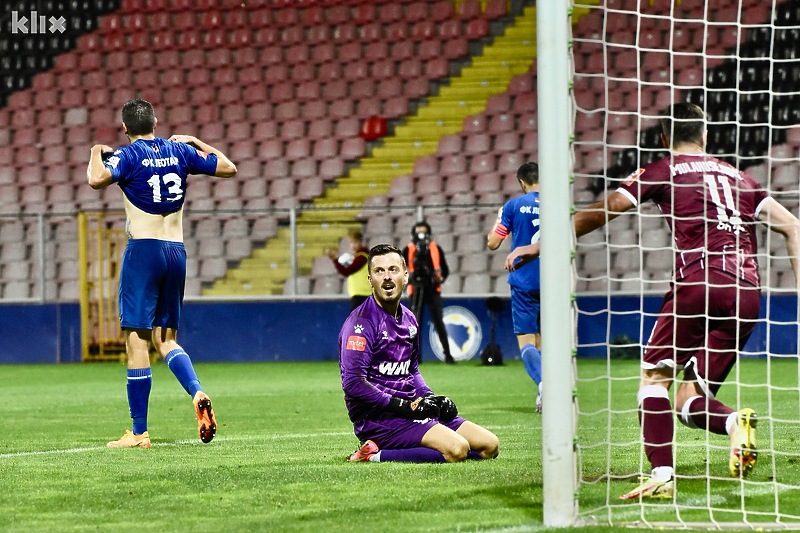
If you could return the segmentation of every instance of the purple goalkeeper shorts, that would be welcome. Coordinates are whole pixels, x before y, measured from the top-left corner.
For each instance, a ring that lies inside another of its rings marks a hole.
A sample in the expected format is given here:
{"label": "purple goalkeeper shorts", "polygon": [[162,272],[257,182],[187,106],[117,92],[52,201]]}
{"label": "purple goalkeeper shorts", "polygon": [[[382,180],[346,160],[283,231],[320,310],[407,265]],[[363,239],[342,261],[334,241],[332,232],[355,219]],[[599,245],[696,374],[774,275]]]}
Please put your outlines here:
{"label": "purple goalkeeper shorts", "polygon": [[392,417],[376,420],[365,420],[355,426],[355,433],[360,442],[372,439],[380,448],[395,449],[413,448],[421,446],[421,441],[424,435],[436,424],[441,424],[455,431],[465,422],[464,418],[456,416],[452,421],[446,423],[435,419],[413,420]]}
{"label": "purple goalkeeper shorts", "polygon": [[760,292],[758,288],[738,281],[735,277],[717,270],[709,269],[698,271],[675,283],[665,296],[655,325],[643,355],[642,369],[650,369],[670,367],[679,371],[684,369],[684,378],[690,380],[697,379],[700,386],[709,396],[714,397],[735,363],[737,352],[745,345],[756,324],[760,309]]}

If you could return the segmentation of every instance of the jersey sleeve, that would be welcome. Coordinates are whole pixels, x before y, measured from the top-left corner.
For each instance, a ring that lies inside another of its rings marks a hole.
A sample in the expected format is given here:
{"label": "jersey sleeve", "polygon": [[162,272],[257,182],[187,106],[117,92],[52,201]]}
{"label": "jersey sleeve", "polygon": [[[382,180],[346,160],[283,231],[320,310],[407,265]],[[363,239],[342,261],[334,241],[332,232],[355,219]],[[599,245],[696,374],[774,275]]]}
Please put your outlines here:
{"label": "jersey sleeve", "polygon": [[180,146],[186,162],[186,169],[188,174],[196,174],[215,175],[218,161],[217,154],[207,153],[187,144],[181,143],[176,143]]}
{"label": "jersey sleeve", "polygon": [[631,174],[624,180],[617,190],[619,192],[625,196],[636,206],[656,196],[663,188],[669,184],[670,175],[664,173],[662,166],[653,164],[638,169]]}
{"label": "jersey sleeve", "polygon": [[348,395],[361,401],[384,408],[388,405],[392,395],[383,392],[370,383],[368,379],[372,358],[372,352],[375,336],[374,325],[363,320],[361,316],[350,316],[343,326],[339,339],[340,361],[343,391]]}
{"label": "jersey sleeve", "polygon": [[511,232],[514,211],[510,200],[503,205],[499,220],[494,229],[494,233],[504,240],[508,237]]}
{"label": "jersey sleeve", "polygon": [[130,166],[126,152],[120,149],[117,149],[103,162],[104,166],[111,171],[112,180],[113,184],[119,182],[121,177],[129,174],[129,166]]}

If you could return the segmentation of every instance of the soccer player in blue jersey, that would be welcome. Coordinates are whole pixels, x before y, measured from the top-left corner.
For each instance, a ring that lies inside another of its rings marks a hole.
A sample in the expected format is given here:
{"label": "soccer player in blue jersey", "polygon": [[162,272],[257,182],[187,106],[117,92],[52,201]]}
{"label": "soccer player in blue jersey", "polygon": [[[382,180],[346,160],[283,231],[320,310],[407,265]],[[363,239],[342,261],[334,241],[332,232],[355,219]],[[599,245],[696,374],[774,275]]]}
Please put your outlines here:
{"label": "soccer player in blue jersey", "polygon": [[[542,392],[541,374],[540,293],[539,263],[537,259],[515,270],[509,272],[507,278],[511,291],[512,316],[514,331],[517,337],[523,363],[528,374],[537,386],[536,412],[541,412]],[[517,169],[516,177],[524,194],[509,200],[498,212],[497,220],[487,236],[487,245],[490,250],[497,250],[510,233],[512,239],[511,250],[539,241],[539,198],[538,165],[533,162],[526,162]]]}
{"label": "soccer player in blue jersey", "polygon": [[236,166],[220,151],[189,135],[174,135],[168,140],[155,137],[154,132],[157,123],[153,105],[139,98],[126,102],[122,108],[122,125],[130,144],[116,150],[106,145],[93,145],[87,171],[88,183],[95,190],[117,183],[122,190],[127,219],[126,227],[129,240],[123,256],[119,285],[119,301],[120,323],[125,335],[127,358],[127,388],[132,426],[120,439],[107,443],[111,448],[150,447],[147,417],[152,378],[148,347],[151,341],[180,383],[193,400],[201,442],[207,443],[213,439],[217,425],[210,398],[202,389],[189,356],[177,342],[186,273],[186,254],[183,242],[182,217],[188,174],[204,174],[228,178],[236,174]]}
{"label": "soccer player in blue jersey", "polygon": [[363,445],[350,456],[349,461],[429,463],[434,462],[455,462],[467,459],[488,459],[498,456],[499,440],[492,432],[459,416],[455,405],[448,397],[435,395],[420,374],[418,364],[421,356],[418,323],[413,313],[399,302],[410,275],[400,250],[388,244],[381,244],[371,248],[368,261],[369,280],[373,290],[372,296],[348,316],[339,335],[339,361],[346,406],[356,435]]}

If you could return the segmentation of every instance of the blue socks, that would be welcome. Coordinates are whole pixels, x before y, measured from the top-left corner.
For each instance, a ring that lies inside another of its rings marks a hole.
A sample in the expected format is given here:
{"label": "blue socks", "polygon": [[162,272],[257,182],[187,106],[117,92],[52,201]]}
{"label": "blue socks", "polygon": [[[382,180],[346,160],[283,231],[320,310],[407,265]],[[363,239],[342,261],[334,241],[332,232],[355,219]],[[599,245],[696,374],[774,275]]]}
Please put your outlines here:
{"label": "blue socks", "polygon": [[147,431],[147,419],[149,399],[152,383],[152,376],[151,367],[139,369],[127,369],[127,390],[130,415],[133,421],[132,432],[136,435],[140,435]]}
{"label": "blue socks", "polygon": [[171,351],[166,355],[165,360],[169,368],[189,395],[193,398],[196,392],[202,390],[200,383],[195,372],[191,361],[188,355],[183,349],[178,348]]}
{"label": "blue socks", "polygon": [[535,382],[538,388],[540,385],[542,380],[541,375],[541,354],[537,348],[532,344],[526,344],[521,351],[521,355],[526,371],[531,379]]}

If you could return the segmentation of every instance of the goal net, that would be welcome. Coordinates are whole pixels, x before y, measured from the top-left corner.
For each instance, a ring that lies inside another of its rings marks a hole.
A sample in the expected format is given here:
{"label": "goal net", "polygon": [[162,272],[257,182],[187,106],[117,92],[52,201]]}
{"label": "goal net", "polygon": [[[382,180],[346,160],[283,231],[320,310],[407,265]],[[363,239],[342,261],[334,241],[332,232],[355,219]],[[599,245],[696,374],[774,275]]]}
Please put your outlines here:
{"label": "goal net", "polygon": [[[665,500],[620,501],[618,497],[632,489],[650,468],[642,446],[637,414],[640,357],[669,284],[674,261],[672,238],[660,212],[648,202],[577,241],[575,258],[578,319],[578,518],[583,523],[677,527],[800,529],[800,367],[798,363],[798,294],[782,236],[759,229],[759,260],[763,284],[761,318],[717,398],[734,409],[753,407],[759,415],[757,467],[747,479],[731,478],[728,467],[729,443],[727,437],[685,427],[676,421],[673,445],[676,471],[676,496]],[[707,114],[707,152],[749,173],[777,200],[797,215],[800,166],[800,0],[585,0],[572,3],[574,166],[573,199],[578,209],[602,198],[635,170],[667,154],[661,146],[658,116],[673,103],[683,100],[701,105]],[[674,407],[676,386],[669,393]]]}

